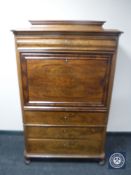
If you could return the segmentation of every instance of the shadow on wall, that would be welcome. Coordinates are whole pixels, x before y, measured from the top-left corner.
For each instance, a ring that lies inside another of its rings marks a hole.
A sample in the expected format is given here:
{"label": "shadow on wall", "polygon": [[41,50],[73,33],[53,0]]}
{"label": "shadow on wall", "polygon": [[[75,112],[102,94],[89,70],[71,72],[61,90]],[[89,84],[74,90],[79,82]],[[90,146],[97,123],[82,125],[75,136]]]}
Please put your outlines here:
{"label": "shadow on wall", "polygon": [[108,128],[108,131],[123,131],[128,130],[126,131],[131,131],[131,124],[130,126],[131,120],[131,56],[121,47],[119,47],[118,52],[116,66],[115,78],[113,91],[112,98],[110,113]]}

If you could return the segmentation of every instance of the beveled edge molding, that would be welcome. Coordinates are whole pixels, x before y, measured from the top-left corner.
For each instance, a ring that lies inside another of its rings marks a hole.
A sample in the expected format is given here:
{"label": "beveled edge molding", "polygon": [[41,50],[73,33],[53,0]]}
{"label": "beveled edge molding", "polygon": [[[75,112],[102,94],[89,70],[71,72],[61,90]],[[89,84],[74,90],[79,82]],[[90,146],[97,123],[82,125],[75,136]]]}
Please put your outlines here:
{"label": "beveled edge molding", "polygon": [[72,123],[72,125],[67,124],[69,125],[66,125],[62,124],[64,125],[60,124],[61,125],[55,124],[32,124],[28,123],[30,124],[26,123],[25,122],[24,127],[40,127],[44,128],[42,127],[47,128],[58,128],[62,127],[67,128],[71,127],[80,128],[93,128],[91,127],[96,128],[101,128],[105,129],[106,128],[106,124],[100,124],[96,126],[94,123],[94,125],[92,124],[93,125],[88,124],[82,125],[75,124],[75,127]]}
{"label": "beveled edge molding", "polygon": [[100,25],[100,26],[104,24],[106,21],[102,21],[90,20],[29,20],[29,22],[33,25],[51,25],[49,24],[54,25],[59,24],[63,25],[61,24],[67,25],[71,24],[72,25]]}
{"label": "beveled edge molding", "polygon": [[58,158],[83,158],[81,159],[86,158],[84,159],[89,158],[98,159],[102,159],[106,156],[105,155],[104,153],[97,155],[74,155],[60,154],[62,155],[58,154],[60,155],[56,154],[38,154],[28,153],[25,151],[24,150],[24,154],[26,158],[49,158],[53,159]]}
{"label": "beveled edge molding", "polygon": [[32,110],[36,111],[34,110],[38,111],[42,111],[40,110],[45,111],[69,111],[67,112],[72,111],[86,111],[93,112],[91,111],[100,112],[107,112],[107,107],[57,107],[45,106],[47,107],[43,106],[25,106],[22,108],[26,111],[30,111],[30,110],[34,111]]}

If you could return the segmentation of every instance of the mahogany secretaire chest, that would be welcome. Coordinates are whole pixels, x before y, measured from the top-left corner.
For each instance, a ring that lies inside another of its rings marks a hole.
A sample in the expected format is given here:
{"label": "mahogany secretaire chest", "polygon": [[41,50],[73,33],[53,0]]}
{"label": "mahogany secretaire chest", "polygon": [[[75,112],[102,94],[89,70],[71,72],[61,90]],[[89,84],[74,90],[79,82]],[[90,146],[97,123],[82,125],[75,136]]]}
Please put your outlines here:
{"label": "mahogany secretaire chest", "polygon": [[30,21],[32,25],[31,29],[13,30],[15,36],[17,61],[19,81],[21,101],[23,117],[25,144],[25,156],[26,160],[37,157],[42,158],[48,157],[55,158],[96,158],[101,160],[104,159],[104,150],[109,109],[111,97],[117,50],[119,36],[121,32],[117,30],[105,30],[102,26],[104,22],[102,21]]}

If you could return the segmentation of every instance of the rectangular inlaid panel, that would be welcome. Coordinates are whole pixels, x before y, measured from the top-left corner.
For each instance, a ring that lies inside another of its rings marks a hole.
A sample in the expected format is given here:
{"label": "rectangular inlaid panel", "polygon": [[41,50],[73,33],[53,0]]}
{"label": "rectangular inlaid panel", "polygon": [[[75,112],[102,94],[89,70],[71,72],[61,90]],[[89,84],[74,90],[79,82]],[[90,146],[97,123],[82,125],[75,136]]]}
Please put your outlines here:
{"label": "rectangular inlaid panel", "polygon": [[64,112],[62,111],[58,112],[54,112],[48,111],[50,112],[38,111],[24,111],[24,118],[25,124],[37,124],[54,125],[79,125],[83,126],[90,125],[106,125],[107,118],[106,115],[107,115],[106,113],[98,112]]}
{"label": "rectangular inlaid panel", "polygon": [[66,156],[70,155],[74,155],[95,156],[101,154],[102,154],[103,150],[103,138],[97,140],[93,138],[89,140],[87,139],[81,140],[83,139],[78,140],[60,139],[28,139],[27,141],[27,145],[26,149],[27,153],[31,154],[52,155],[53,157],[53,154],[58,155],[66,155]]}
{"label": "rectangular inlaid panel", "polygon": [[92,137],[97,140],[101,139],[103,136],[105,132],[105,128],[103,127],[63,127],[58,127],[50,126],[52,127],[46,126],[42,127],[38,126],[26,126],[25,129],[26,134],[27,138],[31,138],[48,139],[72,139],[90,139],[88,140],[92,139]]}
{"label": "rectangular inlaid panel", "polygon": [[107,97],[107,93],[110,69],[110,58],[105,56],[93,55],[94,56],[79,57],[75,58],[71,57],[62,57],[58,59],[56,58],[53,59],[49,58],[38,58],[33,59],[33,57],[26,58],[26,61],[23,61],[23,67],[22,65],[23,75],[23,85],[25,97],[27,98],[26,102],[37,104],[48,104],[53,103],[69,105],[83,105],[87,106],[94,105],[105,105]]}

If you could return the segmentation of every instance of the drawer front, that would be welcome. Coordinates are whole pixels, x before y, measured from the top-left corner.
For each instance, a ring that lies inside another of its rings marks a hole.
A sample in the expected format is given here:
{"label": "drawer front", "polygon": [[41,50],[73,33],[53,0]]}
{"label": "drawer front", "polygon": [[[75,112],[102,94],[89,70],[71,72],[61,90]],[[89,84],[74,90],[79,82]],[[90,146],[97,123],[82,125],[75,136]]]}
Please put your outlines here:
{"label": "drawer front", "polygon": [[97,112],[62,112],[64,111],[56,112],[52,112],[34,111],[24,111],[24,118],[25,124],[34,124],[57,125],[80,125],[84,126],[89,125],[106,125],[106,119],[107,121],[106,114],[107,113]]}
{"label": "drawer front", "polygon": [[111,57],[110,55],[98,54],[97,55],[91,54],[82,56],[66,55],[62,56],[62,55],[41,55],[33,53],[28,53],[28,55],[21,55],[22,83],[23,85],[24,101],[26,105],[52,105],[59,106],[106,106],[109,81]]}
{"label": "drawer front", "polygon": [[[76,53],[77,52],[81,50],[83,51],[84,50],[103,50],[108,48],[108,50],[114,50],[116,47],[116,43],[115,39],[109,39],[111,40],[97,38],[89,39],[88,37],[84,36],[76,36],[71,38],[68,36],[62,36],[60,33],[60,37],[57,37],[53,38],[53,35],[51,36],[48,35],[48,36],[43,35],[40,37],[35,36],[34,39],[32,35],[32,37],[23,37],[25,36],[19,37],[17,35],[17,46],[20,47],[26,47],[31,48],[29,47],[41,48],[46,47],[44,48],[53,49],[55,48],[59,49],[64,50],[66,49],[71,51],[75,49]],[[34,40],[36,42],[31,42]],[[82,29],[83,31],[83,27],[82,25]],[[65,26],[64,29],[65,31]],[[73,29],[74,31],[74,26]]]}
{"label": "drawer front", "polygon": [[102,138],[99,140],[92,139],[90,140],[74,140],[54,139],[56,140],[50,139],[29,139],[28,138],[26,146],[27,144],[26,150],[28,154],[40,154],[44,156],[49,155],[51,156],[56,155],[66,156],[70,155],[74,155],[93,156],[93,155],[95,156],[101,154],[103,151],[103,142]]}
{"label": "drawer front", "polygon": [[89,140],[93,138],[97,140],[100,140],[102,136],[103,136],[105,132],[105,128],[99,127],[43,127],[31,126],[27,126],[29,127],[25,127],[25,130],[27,138],[31,138],[48,139],[70,139],[68,138],[77,139],[85,139],[83,138],[89,139]]}

